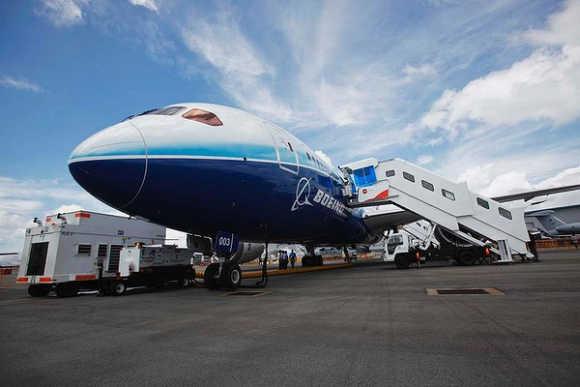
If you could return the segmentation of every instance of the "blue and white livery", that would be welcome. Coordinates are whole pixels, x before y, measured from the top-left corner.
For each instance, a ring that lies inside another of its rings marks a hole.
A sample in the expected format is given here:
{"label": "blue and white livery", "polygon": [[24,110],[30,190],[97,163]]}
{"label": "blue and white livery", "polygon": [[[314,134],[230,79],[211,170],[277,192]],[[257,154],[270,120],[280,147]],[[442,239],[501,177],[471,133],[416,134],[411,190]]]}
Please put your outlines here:
{"label": "blue and white livery", "polygon": [[212,236],[221,231],[236,232],[243,241],[295,242],[311,246],[370,242],[375,236],[363,221],[359,213],[347,207],[346,177],[338,170],[322,162],[310,148],[284,129],[241,110],[219,105],[199,103],[182,103],[136,115],[97,133],[80,144],[70,156],[69,169],[75,180],[91,194],[114,208],[184,232]]}

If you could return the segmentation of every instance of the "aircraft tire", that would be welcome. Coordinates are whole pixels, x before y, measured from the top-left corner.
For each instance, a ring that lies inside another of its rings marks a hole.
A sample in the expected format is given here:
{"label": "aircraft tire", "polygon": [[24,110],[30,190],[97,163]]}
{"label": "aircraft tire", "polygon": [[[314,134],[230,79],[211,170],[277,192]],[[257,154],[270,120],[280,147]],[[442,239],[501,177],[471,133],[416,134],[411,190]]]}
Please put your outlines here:
{"label": "aircraft tire", "polygon": [[217,263],[212,263],[206,267],[204,274],[204,283],[206,287],[210,290],[214,290],[218,288],[219,284],[217,278],[216,280],[215,276],[219,270],[219,264]]}
{"label": "aircraft tire", "polygon": [[231,290],[235,290],[241,285],[242,277],[242,272],[240,266],[236,264],[231,265],[226,265],[223,272],[223,280],[225,287]]}
{"label": "aircraft tire", "polygon": [[32,297],[44,297],[48,295],[51,289],[51,287],[50,286],[42,285],[30,285],[28,288],[28,294]]}

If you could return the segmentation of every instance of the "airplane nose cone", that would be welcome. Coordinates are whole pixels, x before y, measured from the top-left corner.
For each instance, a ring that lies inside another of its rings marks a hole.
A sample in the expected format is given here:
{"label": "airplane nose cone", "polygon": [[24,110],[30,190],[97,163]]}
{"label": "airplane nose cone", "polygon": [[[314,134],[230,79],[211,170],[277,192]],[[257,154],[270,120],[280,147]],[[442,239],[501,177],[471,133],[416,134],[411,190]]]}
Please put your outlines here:
{"label": "airplane nose cone", "polygon": [[137,198],[146,177],[147,162],[146,153],[146,144],[143,135],[136,126],[128,121],[125,121],[101,131],[90,137],[77,146],[70,156],[69,163],[69,170],[74,179],[87,191],[100,200],[111,206],[120,210],[127,210],[132,202]]}

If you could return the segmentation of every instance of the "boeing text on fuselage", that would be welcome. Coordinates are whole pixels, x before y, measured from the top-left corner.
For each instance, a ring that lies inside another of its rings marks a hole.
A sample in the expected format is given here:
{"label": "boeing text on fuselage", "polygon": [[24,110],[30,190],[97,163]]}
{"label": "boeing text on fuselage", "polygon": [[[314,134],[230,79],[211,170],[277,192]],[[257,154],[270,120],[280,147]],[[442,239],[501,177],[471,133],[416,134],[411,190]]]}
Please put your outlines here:
{"label": "boeing text on fuselage", "polygon": [[[318,188],[312,200],[313,202],[330,210],[341,216],[348,216],[345,214],[346,208],[341,202],[319,188]],[[291,207],[292,212],[299,210],[302,206],[314,206],[310,200],[311,190],[310,179],[302,177],[297,184],[296,193],[296,197]]]}

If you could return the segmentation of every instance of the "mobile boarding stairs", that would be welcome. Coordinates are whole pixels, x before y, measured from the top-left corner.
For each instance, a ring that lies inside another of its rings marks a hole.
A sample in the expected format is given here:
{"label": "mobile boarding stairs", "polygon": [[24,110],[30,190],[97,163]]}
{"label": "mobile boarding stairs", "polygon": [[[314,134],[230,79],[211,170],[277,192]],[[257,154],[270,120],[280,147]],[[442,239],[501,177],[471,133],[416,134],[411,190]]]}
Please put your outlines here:
{"label": "mobile boarding stairs", "polygon": [[[374,157],[341,166],[341,169],[351,176],[353,185],[348,188],[352,197],[350,207],[374,207],[386,204],[392,204],[444,228],[455,236],[476,246],[486,246],[499,257],[498,263],[508,263],[513,262],[512,254],[529,258],[533,257],[528,251],[526,244],[529,238],[524,219],[524,207],[508,207],[489,198],[471,192],[466,183],[454,183],[418,166],[400,159],[393,159],[379,162]],[[494,246],[490,247],[488,242],[492,242]]]}

